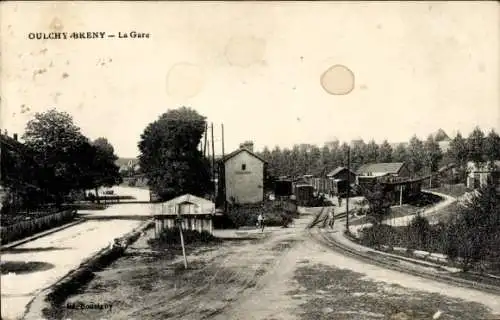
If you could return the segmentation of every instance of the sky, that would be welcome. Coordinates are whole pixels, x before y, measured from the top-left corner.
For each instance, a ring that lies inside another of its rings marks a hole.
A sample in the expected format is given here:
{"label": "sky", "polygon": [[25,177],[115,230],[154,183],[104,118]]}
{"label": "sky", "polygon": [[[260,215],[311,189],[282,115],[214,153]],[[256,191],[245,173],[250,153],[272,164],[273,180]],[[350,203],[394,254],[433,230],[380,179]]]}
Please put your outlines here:
{"label": "sky", "polygon": [[[183,106],[192,107],[214,124],[216,153],[221,153],[221,124],[224,124],[225,153],[235,150],[242,141],[254,140],[256,150],[277,145],[283,148],[298,143],[320,144],[336,138],[343,142],[355,139],[396,142],[406,141],[414,134],[422,138],[442,127],[449,135],[459,131],[466,135],[477,125],[485,130],[500,129],[500,5],[496,2],[191,2],[16,2],[0,3],[1,65],[1,129],[22,135],[26,124],[35,114],[53,108],[70,113],[84,134],[90,138],[107,137],[120,157],[136,157],[139,152],[137,145],[144,128],[168,110]],[[88,32],[115,34],[115,38],[91,39],[29,40],[29,33]],[[118,32],[130,35],[131,31],[149,34],[149,38],[118,38]]]}

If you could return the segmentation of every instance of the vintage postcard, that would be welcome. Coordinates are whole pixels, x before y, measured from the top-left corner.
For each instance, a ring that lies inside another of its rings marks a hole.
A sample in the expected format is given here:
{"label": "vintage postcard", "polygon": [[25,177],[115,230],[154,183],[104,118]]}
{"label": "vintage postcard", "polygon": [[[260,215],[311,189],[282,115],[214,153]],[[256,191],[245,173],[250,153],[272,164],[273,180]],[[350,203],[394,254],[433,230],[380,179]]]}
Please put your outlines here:
{"label": "vintage postcard", "polygon": [[295,320],[338,319],[500,319],[500,5],[495,1],[367,2],[191,1],[3,1],[0,5],[0,99],[1,320],[75,319]]}

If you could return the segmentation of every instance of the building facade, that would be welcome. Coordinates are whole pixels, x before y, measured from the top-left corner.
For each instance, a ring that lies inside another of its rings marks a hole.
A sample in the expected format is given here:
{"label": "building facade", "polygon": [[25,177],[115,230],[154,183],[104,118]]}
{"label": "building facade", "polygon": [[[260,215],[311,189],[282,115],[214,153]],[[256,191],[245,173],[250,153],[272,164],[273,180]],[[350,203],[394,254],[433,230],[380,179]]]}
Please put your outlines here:
{"label": "building facade", "polygon": [[184,230],[191,230],[200,232],[205,231],[213,234],[213,217],[215,214],[215,204],[208,200],[188,194],[166,201],[160,206],[155,207],[158,211],[154,214],[155,226],[155,231],[158,236],[164,229],[172,229],[180,224],[181,228]]}
{"label": "building facade", "polygon": [[222,165],[221,176],[223,177],[225,200],[229,203],[246,204],[258,203],[264,201],[264,170],[265,160],[258,156],[247,146],[239,149],[224,157],[222,161]]}
{"label": "building facade", "polygon": [[482,165],[478,165],[473,162],[467,162],[467,180],[466,182],[467,188],[476,189],[485,186],[488,182],[489,179],[495,186],[500,187],[500,159],[491,163],[486,163]]}

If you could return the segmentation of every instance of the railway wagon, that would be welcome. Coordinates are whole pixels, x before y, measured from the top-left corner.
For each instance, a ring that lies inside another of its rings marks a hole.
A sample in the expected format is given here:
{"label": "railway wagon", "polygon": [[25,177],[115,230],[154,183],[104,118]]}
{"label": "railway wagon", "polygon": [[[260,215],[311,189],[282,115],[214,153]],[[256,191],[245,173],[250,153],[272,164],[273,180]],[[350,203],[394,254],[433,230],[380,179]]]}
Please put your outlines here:
{"label": "railway wagon", "polygon": [[296,184],[294,188],[294,194],[296,198],[297,204],[301,206],[306,206],[313,200],[314,196],[314,188],[315,187],[310,184]]}

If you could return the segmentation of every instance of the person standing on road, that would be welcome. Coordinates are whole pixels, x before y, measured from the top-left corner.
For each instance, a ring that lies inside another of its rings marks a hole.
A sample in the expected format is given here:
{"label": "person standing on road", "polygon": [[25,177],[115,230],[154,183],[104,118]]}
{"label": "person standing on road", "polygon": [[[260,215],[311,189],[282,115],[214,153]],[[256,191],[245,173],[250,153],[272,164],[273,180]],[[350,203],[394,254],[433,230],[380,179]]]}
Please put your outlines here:
{"label": "person standing on road", "polygon": [[329,209],[328,217],[329,219],[329,226],[332,230],[333,229],[334,223],[335,222],[334,215],[334,209],[333,207]]}
{"label": "person standing on road", "polygon": [[264,218],[262,213],[259,213],[258,218],[257,216],[258,223],[258,227],[263,229],[264,228],[263,225],[263,220]]}

